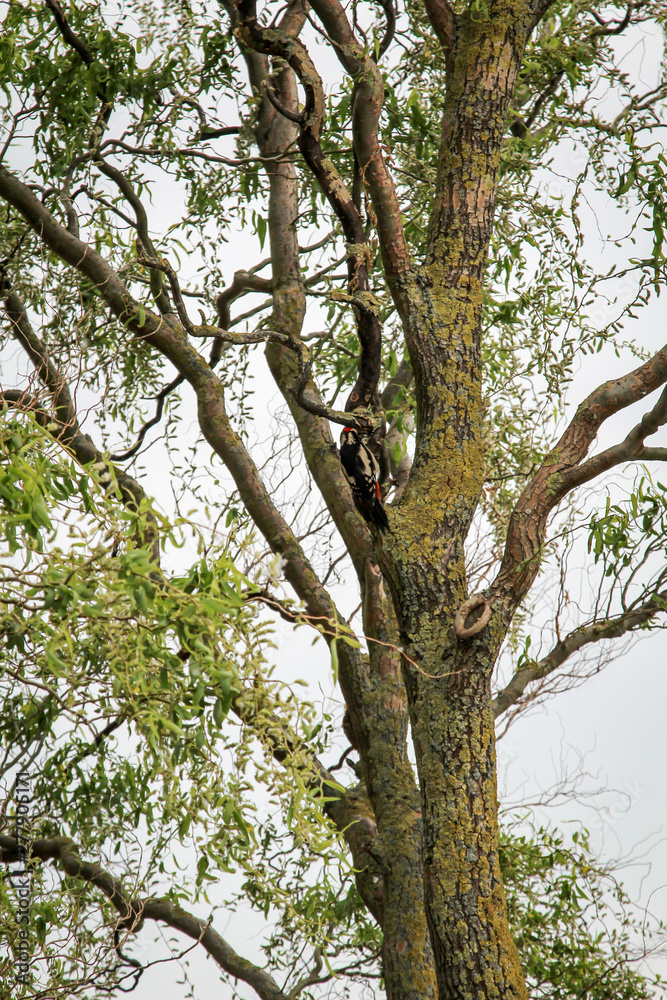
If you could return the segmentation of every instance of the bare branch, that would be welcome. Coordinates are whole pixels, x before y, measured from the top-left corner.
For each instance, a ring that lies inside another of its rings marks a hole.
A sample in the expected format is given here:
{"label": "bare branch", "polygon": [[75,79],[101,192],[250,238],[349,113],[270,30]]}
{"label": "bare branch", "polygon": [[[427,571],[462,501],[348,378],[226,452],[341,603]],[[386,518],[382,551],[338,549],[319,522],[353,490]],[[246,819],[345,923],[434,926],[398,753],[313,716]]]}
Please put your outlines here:
{"label": "bare branch", "polygon": [[174,88],[170,88],[175,99],[174,103],[177,105],[184,105],[194,108],[198,116],[200,124],[200,129],[195,139],[206,141],[222,137],[237,135],[241,132],[241,126],[227,126],[217,127],[209,125],[206,114],[200,103],[192,97],[188,95],[181,94]]}
{"label": "bare branch", "polygon": [[379,69],[356,39],[339,0],[313,0],[312,7],[327,33],[334,43],[335,52],[344,68],[356,81],[353,108],[353,138],[355,151],[363,178],[368,185],[377,221],[378,234],[387,276],[392,293],[399,308],[405,291],[399,284],[411,274],[411,260],[402,225],[400,208],[393,181],[385,163],[378,137],[378,123],[384,97],[384,84]]}
{"label": "bare branch", "polygon": [[448,0],[424,0],[424,6],[431,25],[444,49],[446,53],[450,51],[454,41],[455,27],[455,16]]}
{"label": "bare branch", "polygon": [[643,447],[639,458],[643,461],[667,461],[667,448],[651,447]]}
{"label": "bare branch", "polygon": [[202,127],[198,136],[199,139],[207,141],[217,138],[232,135],[238,135],[241,130],[240,126],[234,126],[213,128],[214,127],[206,126]]}
{"label": "bare branch", "polygon": [[[122,171],[110,164],[98,153],[94,158],[94,162],[102,173],[113,181],[131,206],[135,214],[137,231],[139,240],[147,249],[150,254],[156,257],[156,251],[149,232],[147,215],[143,204],[129,181]],[[166,314],[173,311],[160,276],[152,270],[150,277],[150,285],[154,300],[161,314]]]}
{"label": "bare branch", "polygon": [[634,10],[642,6],[642,4],[629,3],[625,15],[620,21],[616,20],[606,21],[593,11],[592,14],[596,21],[600,24],[599,28],[593,30],[590,35],[591,38],[621,34],[627,28],[630,23],[632,14]]}
{"label": "bare branch", "polygon": [[112,462],[122,462],[129,461],[139,450],[149,429],[158,424],[162,417],[166,398],[179,386],[184,383],[185,379],[183,375],[179,375],[169,383],[157,394],[156,399],[157,406],[154,416],[144,423],[138,433],[136,442],[133,446],[124,452],[120,453],[115,453],[109,457]]}
{"label": "bare branch", "polygon": [[122,140],[114,139],[108,139],[99,146],[100,150],[112,149],[120,149],[129,154],[154,157],[161,159],[176,153],[181,157],[196,159],[201,159],[207,162],[218,163],[233,167],[244,166],[251,163],[276,163],[293,158],[295,150],[287,150],[270,157],[263,156],[235,158],[230,158],[196,149],[182,148],[167,151],[164,147],[152,146],[132,146]]}
{"label": "bare branch", "polygon": [[271,104],[289,120],[299,124],[299,148],[341,223],[347,241],[348,285],[357,313],[357,330],[361,348],[358,379],[346,404],[348,410],[378,404],[377,388],[381,372],[381,329],[377,306],[370,290],[369,271],[371,253],[360,212],[342,177],[321,146],[320,135],[325,109],[323,84],[306,48],[299,40],[274,28],[263,28],[257,22],[251,0],[244,0],[239,6],[244,37],[256,50],[278,56],[288,62],[298,77],[306,93],[306,103],[302,112],[293,112],[280,101],[270,78],[265,79],[265,92]]}
{"label": "bare branch", "polygon": [[383,56],[388,49],[394,37],[396,30],[396,9],[393,0],[379,0],[385,14],[386,20],[386,29],[378,48],[378,60]]}
{"label": "bare branch", "polygon": [[[646,461],[647,457],[643,441],[667,422],[667,387],[655,405],[630,432],[622,442],[594,456],[565,477],[570,490],[595,478],[602,473],[621,463],[632,460]],[[660,453],[663,449],[655,449]]]}
{"label": "bare branch", "polygon": [[[248,271],[242,270],[235,272],[231,285],[217,296],[216,304],[220,326],[225,329],[230,329],[232,325],[230,307],[232,302],[249,291],[272,292],[272,280],[259,277],[256,273],[272,261],[269,257]],[[219,362],[222,354],[224,340],[215,337],[211,351],[210,360],[211,368]],[[267,303],[272,305],[272,299]]]}
{"label": "bare branch", "polygon": [[274,86],[274,82],[271,77],[267,77],[265,84],[265,90],[267,98],[272,105],[283,117],[296,124],[303,126],[306,122],[305,112],[294,112],[288,108],[280,101]]}
{"label": "bare branch", "polygon": [[551,652],[539,661],[533,661],[517,671],[507,685],[494,697],[492,705],[495,719],[518,702],[528,686],[552,673],[576,652],[585,646],[602,640],[617,638],[643,626],[657,615],[664,612],[667,593],[654,596],[644,604],[621,615],[578,628],[559,641]]}
{"label": "bare branch", "polygon": [[621,378],[604,383],[591,393],[581,405],[559,441],[522,492],[510,518],[503,561],[488,596],[504,605],[506,614],[511,615],[529,589],[537,574],[547,520],[550,513],[570,491],[615,465],[630,458],[642,458],[643,439],[665,420],[667,401],[664,392],[657,404],[630,433],[624,442],[581,465],[603,422],[614,414],[649,395],[667,381],[667,345],[641,366]]}

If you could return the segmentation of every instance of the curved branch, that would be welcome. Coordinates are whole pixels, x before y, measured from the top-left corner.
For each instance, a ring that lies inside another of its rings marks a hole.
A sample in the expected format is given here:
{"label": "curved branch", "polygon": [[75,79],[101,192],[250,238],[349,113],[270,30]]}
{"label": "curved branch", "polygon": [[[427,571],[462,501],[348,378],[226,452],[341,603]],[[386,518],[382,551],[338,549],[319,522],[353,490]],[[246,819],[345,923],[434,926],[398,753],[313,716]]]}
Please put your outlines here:
{"label": "curved branch", "polygon": [[619,21],[606,21],[593,11],[592,12],[593,16],[600,26],[592,31],[590,35],[591,38],[608,36],[620,34],[627,28],[631,21],[632,14],[635,9],[641,7],[643,4],[629,3],[624,17]]}
{"label": "curved branch", "polygon": [[653,597],[643,605],[621,615],[578,628],[559,641],[554,648],[546,657],[528,664],[517,671],[508,683],[493,699],[492,706],[495,719],[518,702],[526,689],[530,684],[547,676],[563,665],[568,658],[585,646],[606,639],[618,638],[644,625],[661,612],[665,613],[665,603],[667,592]]}
{"label": "curved branch", "polygon": [[454,43],[456,26],[455,16],[452,8],[447,0],[424,0],[424,6],[431,25],[446,54],[449,53]]}
{"label": "curved branch", "polygon": [[120,453],[115,453],[110,456],[111,462],[124,462],[129,460],[136,455],[142,444],[149,429],[158,424],[162,417],[165,401],[168,396],[185,381],[184,377],[179,375],[166,385],[162,389],[155,398],[157,403],[155,415],[144,423],[139,431],[134,445],[124,452]]}
{"label": "curved branch", "polygon": [[[223,329],[230,329],[232,325],[230,307],[232,302],[249,291],[259,291],[267,293],[272,292],[272,281],[258,276],[256,272],[272,262],[269,258],[248,270],[239,270],[235,272],[231,285],[217,296],[216,302],[219,324]],[[212,368],[216,365],[222,356],[222,350],[223,340],[215,338],[212,347],[209,362]],[[272,304],[270,299],[268,304]]]}
{"label": "curved branch", "polygon": [[378,48],[378,55],[376,62],[383,56],[388,49],[395,35],[396,29],[396,9],[393,0],[378,0],[383,9],[386,19],[386,26],[384,34]]}
{"label": "curved branch", "polygon": [[267,98],[273,107],[287,120],[304,127],[306,121],[306,117],[305,112],[293,112],[282,103],[279,98],[275,88],[273,79],[270,76],[265,79],[265,90]]}
{"label": "curved branch", "polygon": [[580,406],[558,443],[547,456],[520,496],[510,518],[502,564],[489,592],[490,600],[504,603],[506,612],[510,616],[528,591],[538,572],[540,555],[549,514],[570,491],[621,462],[642,456],[644,438],[667,420],[667,392],[663,393],[655,407],[643,418],[622,443],[581,464],[604,421],[619,411],[644,398],[667,382],[667,345],[644,364],[621,378],[604,383],[592,392]]}
{"label": "curved branch", "polygon": [[529,5],[529,9],[532,16],[531,19],[532,28],[535,28],[548,12],[550,8],[554,4],[555,0],[533,0]]}
{"label": "curved branch", "polygon": [[[58,0],[45,0],[47,6],[52,12],[57,26],[64,41],[71,49],[77,53],[86,66],[90,66],[96,61],[94,53],[90,48],[71,28],[65,16]],[[102,82],[97,89],[97,96],[101,103],[98,115],[92,129],[89,144],[91,149],[98,146],[101,136],[107,125],[112,111],[112,103],[109,99],[107,86],[106,82]]]}
{"label": "curved branch", "polygon": [[[65,377],[50,358],[46,346],[33,330],[24,304],[17,293],[13,291],[5,274],[0,269],[0,293],[5,294],[5,308],[13,334],[28,355],[37,373],[53,400],[54,414],[45,411],[38,400],[21,390],[0,391],[0,397],[11,406],[33,412],[38,422],[59,444],[63,444],[85,468],[93,462],[97,468],[104,470],[99,478],[105,484],[110,484],[114,478],[119,489],[122,502],[132,511],[138,513],[142,507],[147,508],[148,498],[139,483],[123,471],[114,466],[113,461],[97,449],[88,435],[81,432],[75,407]],[[154,561],[159,565],[160,558],[159,537],[156,517],[145,508],[146,526],[141,529],[141,544],[151,548]]]}
{"label": "curved branch", "polygon": [[[466,639],[471,638],[481,632],[486,626],[491,618],[492,608],[490,604],[483,595],[479,594],[473,596],[461,605],[454,617],[454,627],[455,633],[459,639]],[[481,613],[471,625],[466,625],[467,618],[481,607],[483,609]]]}
{"label": "curved branch", "polygon": [[357,81],[353,111],[353,142],[363,179],[367,183],[376,217],[379,240],[389,285],[397,305],[403,300],[404,290],[399,286],[411,273],[410,255],[402,224],[400,207],[393,181],[385,163],[379,141],[378,124],[384,98],[384,83],[379,68],[356,39],[343,8],[338,0],[312,0],[311,5],[329,37],[333,40],[335,52],[346,71]]}
{"label": "curved branch", "polygon": [[[69,877],[82,879],[102,891],[119,914],[121,927],[136,934],[142,927],[146,919],[163,922],[201,944],[206,951],[225,973],[250,985],[262,1000],[289,1000],[267,972],[237,954],[219,933],[212,928],[208,922],[201,920],[166,898],[132,899],[120,882],[98,864],[82,860],[74,841],[65,837],[38,839],[31,844],[31,857],[44,861],[57,861]],[[0,862],[11,863],[19,859],[18,841],[12,837],[0,834]]]}
{"label": "curved branch", "polygon": [[[134,190],[133,186],[121,170],[110,164],[98,153],[94,156],[94,162],[102,173],[114,182],[134,211],[138,238],[154,257],[156,253],[149,231],[147,214],[142,202]],[[163,283],[158,273],[151,269],[150,274],[150,285],[153,298],[161,314],[167,314],[173,311]]]}
{"label": "curved branch", "polygon": [[667,388],[665,388],[656,404],[629,433],[624,440],[617,445],[609,448],[594,456],[564,477],[565,482],[570,490],[593,479],[617,465],[630,460],[646,460],[651,450],[644,447],[644,439],[653,434],[667,422]]}
{"label": "curved branch", "polygon": [[80,57],[86,65],[91,65],[95,60],[93,53],[87,45],[71,28],[66,19],[61,6],[58,0],[46,0],[46,4],[52,12],[58,28],[66,44],[72,48]]}
{"label": "curved branch", "polygon": [[65,378],[52,361],[44,344],[32,329],[24,303],[16,292],[12,290],[11,285],[4,272],[0,268],[0,294],[4,296],[5,311],[10,324],[12,334],[21,345],[33,364],[38,376],[52,396],[56,415],[60,423],[74,429],[78,423],[74,404]]}
{"label": "curved branch", "polygon": [[303,112],[297,113],[282,105],[269,78],[264,81],[267,98],[274,107],[289,120],[299,124],[299,148],[308,166],[316,178],[339,220],[347,241],[348,287],[354,298],[358,335],[361,347],[358,378],[345,407],[351,411],[359,407],[378,406],[377,389],[381,372],[381,326],[377,308],[370,291],[369,269],[371,253],[360,212],[342,177],[322,148],[320,135],[325,112],[325,102],[322,81],[305,47],[299,40],[280,30],[261,27],[255,18],[253,0],[242,0],[238,7],[245,40],[257,51],[283,58],[295,72],[307,96]]}
{"label": "curved branch", "polygon": [[141,323],[139,306],[118,274],[101,255],[60,224],[26,184],[0,165],[0,197],[17,210],[44,243],[64,261],[88,278],[121,322],[136,334],[145,338],[163,327],[164,321],[147,311]]}

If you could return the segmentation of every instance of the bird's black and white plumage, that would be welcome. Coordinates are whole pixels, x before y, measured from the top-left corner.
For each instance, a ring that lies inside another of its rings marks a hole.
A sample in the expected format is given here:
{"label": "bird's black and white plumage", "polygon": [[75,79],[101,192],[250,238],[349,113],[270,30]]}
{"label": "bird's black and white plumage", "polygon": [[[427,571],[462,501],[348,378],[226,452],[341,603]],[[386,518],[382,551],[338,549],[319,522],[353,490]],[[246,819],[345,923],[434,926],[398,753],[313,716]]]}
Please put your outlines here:
{"label": "bird's black and white plumage", "polygon": [[389,525],[387,515],[381,503],[381,493],[378,480],[379,474],[379,467],[374,455],[362,442],[357,431],[351,427],[345,427],[341,435],[340,448],[340,458],[344,473],[351,487],[356,506],[366,522],[372,522],[381,530],[389,530]]}

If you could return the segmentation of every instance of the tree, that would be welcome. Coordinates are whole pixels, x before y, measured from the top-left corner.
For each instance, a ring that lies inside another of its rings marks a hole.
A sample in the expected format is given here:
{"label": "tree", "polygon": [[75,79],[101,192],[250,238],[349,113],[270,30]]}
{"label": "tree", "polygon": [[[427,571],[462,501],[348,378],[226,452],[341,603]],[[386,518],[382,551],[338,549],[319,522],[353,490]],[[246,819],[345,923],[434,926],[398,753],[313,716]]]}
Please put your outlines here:
{"label": "tree", "polygon": [[[221,968],[265,997],[283,997],[276,976],[298,972],[297,939],[315,946],[313,969],[288,989],[307,990],[331,975],[337,954],[348,974],[373,974],[378,951],[389,997],[525,997],[526,985],[507,913],[498,830],[494,722],[536,696],[582,648],[656,625],[664,611],[664,489],[649,475],[667,452],[644,442],[667,421],[667,380],[667,346],[650,355],[637,346],[634,368],[591,391],[562,430],[562,398],[578,353],[621,350],[623,321],[661,290],[666,161],[654,137],[666,80],[643,86],[616,44],[642,26],[659,35],[666,15],[660,2],[592,4],[529,0],[340,5],[339,0],[266,4],[62,5],[9,3],[0,45],[5,97],[0,194],[6,206],[1,269],[10,385],[4,388],[5,611],[7,706],[2,723],[12,767],[43,761],[34,796],[47,816],[31,857],[58,862],[71,881],[70,912],[42,903],[36,932],[57,980],[107,986],[126,957],[126,937],[152,918],[200,942]],[[359,757],[352,788],[321,764],[333,725],[271,674],[262,605],[325,638],[346,708],[343,730]],[[196,828],[196,898],[219,870],[238,865],[247,873],[242,893],[258,908],[282,914],[270,948],[272,974],[236,954],[214,929],[179,906],[187,891],[165,860],[171,845]],[[567,605],[562,585],[551,650],[531,657],[531,594],[584,518],[598,587],[587,610]],[[391,531],[383,533],[361,519],[341,471],[331,426],[355,426],[377,456]],[[208,508],[196,563],[180,570],[176,553],[189,519],[167,521],[141,472],[142,448],[156,438],[171,461],[171,488]],[[258,345],[290,415],[276,425],[272,456],[253,443],[248,376]],[[600,265],[585,243],[585,204],[597,189],[612,198],[622,263]],[[629,463],[644,477],[602,513],[583,515],[582,487]],[[590,455],[605,421],[634,403],[645,407],[623,440]],[[90,963],[89,944],[100,940],[99,893],[80,890],[86,883],[105,894],[118,924],[99,966]],[[344,552],[359,591],[361,621],[335,604],[337,565]],[[229,276],[227,247],[241,228],[268,255]],[[264,783],[281,817],[250,823],[249,779]],[[552,197],[549,170],[564,149],[581,165]],[[63,968],[48,928],[78,926]],[[331,875],[340,847],[346,843],[357,887]],[[96,856],[127,855],[123,879],[87,858]],[[150,895],[159,873],[175,878],[167,896]],[[514,667],[492,691],[494,670],[504,654]],[[17,859],[20,845],[9,833],[0,841],[5,859]],[[652,245],[634,258],[633,241],[648,226]],[[192,396],[196,399],[197,440],[185,435]],[[143,824],[151,858],[126,831]],[[317,499],[304,507],[303,462]],[[235,303],[259,293],[245,313]]]}

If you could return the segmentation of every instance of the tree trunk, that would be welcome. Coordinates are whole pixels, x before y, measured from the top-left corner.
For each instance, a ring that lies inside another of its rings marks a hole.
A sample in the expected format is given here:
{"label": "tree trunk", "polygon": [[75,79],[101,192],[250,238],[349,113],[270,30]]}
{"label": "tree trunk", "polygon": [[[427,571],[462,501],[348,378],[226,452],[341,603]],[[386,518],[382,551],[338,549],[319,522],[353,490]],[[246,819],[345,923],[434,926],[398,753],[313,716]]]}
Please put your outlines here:
{"label": "tree trunk", "polygon": [[456,16],[448,57],[447,89],[437,187],[426,264],[413,281],[403,281],[395,296],[401,308],[416,383],[418,408],[416,456],[410,480],[392,522],[392,540],[383,542],[381,563],[392,590],[405,652],[404,671],[422,795],[426,910],[441,1000],[483,1000],[527,997],[525,982],[509,928],[498,856],[497,794],[494,722],[491,709],[490,676],[509,622],[496,610],[486,628],[475,638],[456,638],[453,615],[468,598],[463,547],[483,485],[481,357],[480,353],[483,282],[492,227],[500,149],[519,65],[531,25],[523,3],[496,11]]}

